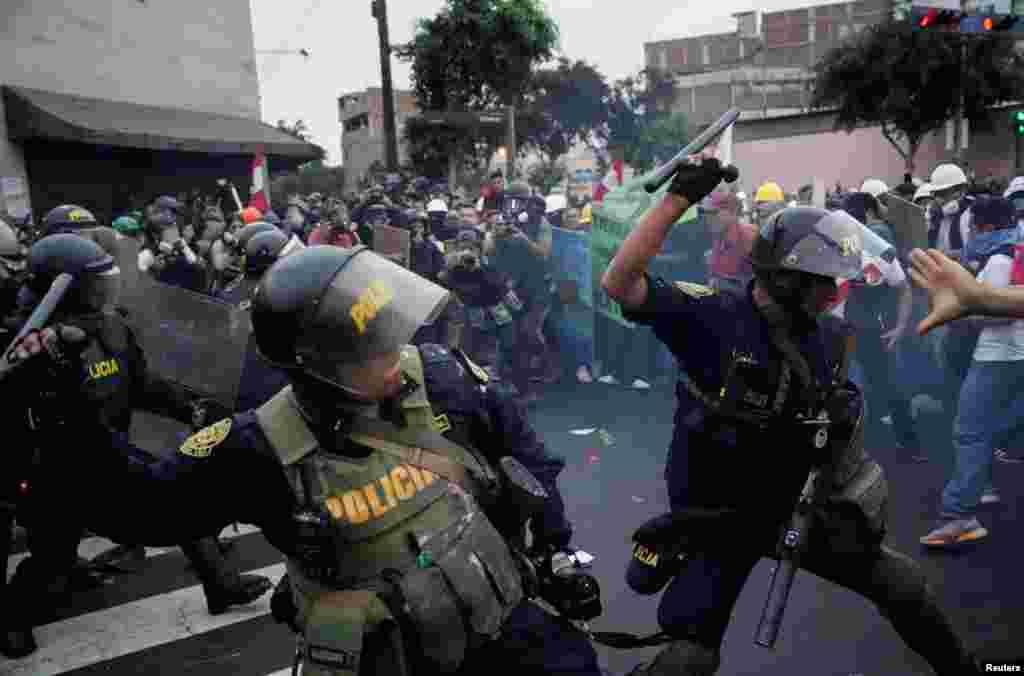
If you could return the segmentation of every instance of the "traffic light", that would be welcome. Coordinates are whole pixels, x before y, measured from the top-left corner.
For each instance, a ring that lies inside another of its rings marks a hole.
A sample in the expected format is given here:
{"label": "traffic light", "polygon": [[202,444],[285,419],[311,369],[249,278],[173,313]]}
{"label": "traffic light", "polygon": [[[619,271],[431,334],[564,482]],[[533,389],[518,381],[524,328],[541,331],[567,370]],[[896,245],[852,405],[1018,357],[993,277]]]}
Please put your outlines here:
{"label": "traffic light", "polygon": [[1024,110],[1013,112],[1013,119],[1015,135],[1019,137],[1024,137]]}
{"label": "traffic light", "polygon": [[1018,16],[987,16],[983,18],[982,25],[983,30],[987,32],[992,31],[1006,31],[1011,29],[1017,22],[1019,18]]}

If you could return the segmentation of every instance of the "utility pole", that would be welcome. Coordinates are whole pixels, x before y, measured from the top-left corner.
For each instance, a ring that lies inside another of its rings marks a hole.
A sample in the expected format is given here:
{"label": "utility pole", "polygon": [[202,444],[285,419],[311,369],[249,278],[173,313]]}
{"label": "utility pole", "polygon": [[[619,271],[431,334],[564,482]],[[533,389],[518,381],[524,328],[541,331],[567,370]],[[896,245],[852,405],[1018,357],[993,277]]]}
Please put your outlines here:
{"label": "utility pole", "polygon": [[378,23],[382,84],[383,124],[385,140],[385,163],[389,172],[396,172],[398,168],[398,161],[395,119],[395,110],[390,63],[391,49],[388,32],[386,0],[371,0],[371,13]]}
{"label": "utility pole", "polygon": [[958,35],[960,42],[960,56],[959,69],[960,73],[959,84],[959,104],[957,108],[954,124],[954,155],[957,166],[964,167],[964,139],[963,134],[966,80],[967,72],[967,37],[963,35]]}
{"label": "utility pole", "polygon": [[506,168],[507,176],[506,180],[510,183],[514,180],[514,174],[516,151],[515,106],[508,106],[506,111],[507,117],[506,156]]}

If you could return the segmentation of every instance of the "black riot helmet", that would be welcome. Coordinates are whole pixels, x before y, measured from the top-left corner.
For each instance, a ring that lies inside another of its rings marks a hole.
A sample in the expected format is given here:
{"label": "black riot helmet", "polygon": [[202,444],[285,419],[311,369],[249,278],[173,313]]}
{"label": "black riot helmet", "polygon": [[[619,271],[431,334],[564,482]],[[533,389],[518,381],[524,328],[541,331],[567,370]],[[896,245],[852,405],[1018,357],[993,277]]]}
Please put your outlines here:
{"label": "black riot helmet", "polygon": [[399,351],[423,324],[433,322],[451,298],[447,290],[361,246],[348,249],[331,246],[312,246],[281,259],[265,273],[253,297],[252,312],[253,334],[260,354],[273,364],[351,393],[349,375],[360,366],[372,359]]}
{"label": "black riot helmet", "polygon": [[260,232],[251,237],[246,245],[244,262],[244,274],[250,278],[260,278],[264,272],[279,259],[305,248],[305,246],[297,236],[289,236],[279,230],[274,231]]}
{"label": "black riot helmet", "polygon": [[73,205],[63,205],[55,208],[46,214],[43,220],[43,236],[65,233],[74,233],[80,230],[99,226],[97,219],[91,212],[79,206]]}
{"label": "black riot helmet", "polygon": [[758,280],[771,297],[788,310],[815,316],[821,311],[814,296],[830,286],[834,294],[835,279],[858,280],[862,279],[865,262],[875,258],[891,262],[895,256],[894,248],[845,211],[830,211],[814,207],[797,207],[781,208],[759,228],[750,259]]}
{"label": "black riot helmet", "polygon": [[29,252],[28,259],[29,274],[28,287],[38,297],[45,295],[55,279],[62,273],[69,273],[75,280],[72,290],[61,302],[59,309],[60,313],[73,315],[93,313],[116,304],[120,288],[120,272],[113,257],[94,241],[74,234],[59,234],[45,237],[34,244]]}
{"label": "black riot helmet", "polygon": [[280,232],[280,229],[269,223],[262,221],[256,221],[241,228],[235,235],[236,245],[239,255],[244,255],[249,240],[256,235],[265,232]]}

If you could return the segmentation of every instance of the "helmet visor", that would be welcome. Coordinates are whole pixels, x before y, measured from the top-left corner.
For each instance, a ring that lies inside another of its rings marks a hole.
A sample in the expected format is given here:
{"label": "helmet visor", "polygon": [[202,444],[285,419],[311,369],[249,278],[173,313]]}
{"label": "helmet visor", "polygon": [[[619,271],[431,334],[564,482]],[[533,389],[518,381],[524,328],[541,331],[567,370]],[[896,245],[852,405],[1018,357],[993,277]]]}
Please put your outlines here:
{"label": "helmet visor", "polygon": [[334,327],[335,334],[317,340],[319,352],[336,364],[357,363],[398,350],[410,341],[421,325],[433,323],[452,296],[447,290],[367,249],[355,253],[334,278],[320,302],[313,327]]}
{"label": "helmet visor", "polygon": [[[877,258],[888,263],[895,259],[895,248],[844,211],[833,211],[813,221],[803,218],[804,214],[791,215],[791,211],[787,210],[778,213],[761,228],[761,236],[774,240],[774,229],[784,224],[783,251],[780,262],[781,268],[796,270],[822,276],[852,280],[860,279],[865,266],[865,259]],[[807,216],[814,216],[814,212],[809,212]]]}

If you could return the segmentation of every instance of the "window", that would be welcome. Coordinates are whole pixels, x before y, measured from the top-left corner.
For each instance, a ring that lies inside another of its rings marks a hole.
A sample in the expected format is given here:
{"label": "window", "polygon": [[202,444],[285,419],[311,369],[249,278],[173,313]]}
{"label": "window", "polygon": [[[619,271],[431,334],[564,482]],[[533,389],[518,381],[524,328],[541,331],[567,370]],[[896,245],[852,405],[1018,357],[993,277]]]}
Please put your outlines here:
{"label": "window", "polygon": [[710,65],[710,45],[705,42],[702,45],[702,61],[703,65]]}
{"label": "window", "polygon": [[847,24],[841,24],[839,27],[839,36],[840,40],[844,40],[849,36],[850,32],[850,26]]}
{"label": "window", "polygon": [[668,68],[669,61],[668,48],[663,48],[658,51],[660,66],[663,70]]}

